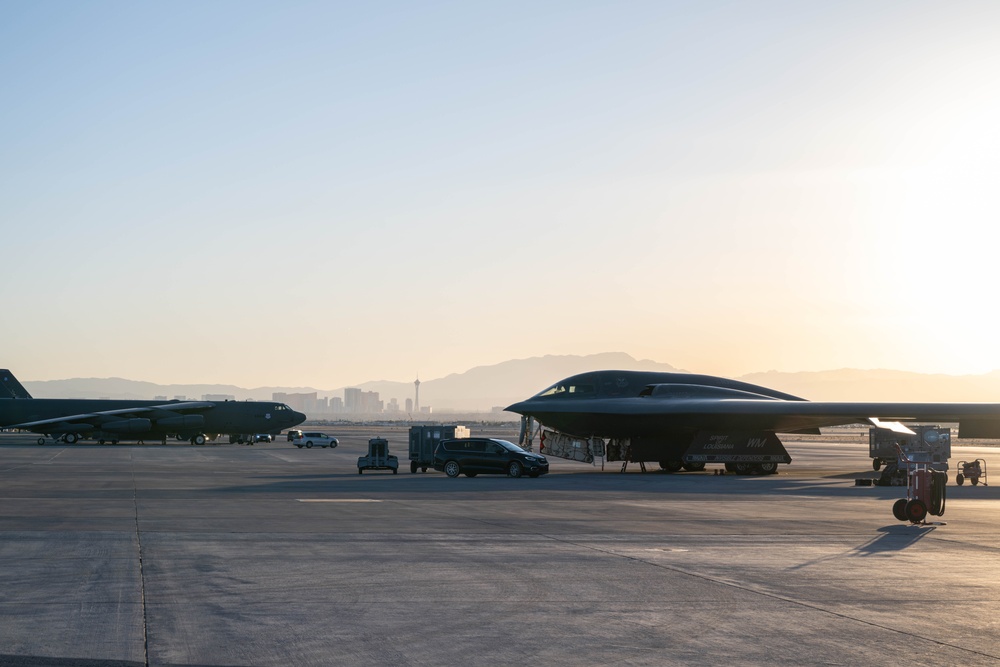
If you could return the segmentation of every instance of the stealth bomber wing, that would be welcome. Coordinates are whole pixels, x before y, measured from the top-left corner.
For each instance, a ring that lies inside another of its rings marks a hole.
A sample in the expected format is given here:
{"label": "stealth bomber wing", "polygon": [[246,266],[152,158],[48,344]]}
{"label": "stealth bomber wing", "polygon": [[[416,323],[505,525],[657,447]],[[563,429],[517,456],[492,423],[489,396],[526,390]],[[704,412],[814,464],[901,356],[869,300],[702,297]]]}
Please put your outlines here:
{"label": "stealth bomber wing", "polygon": [[564,434],[584,438],[597,437],[628,441],[639,460],[680,461],[688,446],[698,438],[739,434],[743,439],[780,433],[815,432],[821,427],[866,423],[908,434],[907,422],[959,423],[959,438],[1000,438],[1000,403],[814,402],[761,386],[714,376],[630,371],[597,371],[569,377],[528,399],[505,408]]}

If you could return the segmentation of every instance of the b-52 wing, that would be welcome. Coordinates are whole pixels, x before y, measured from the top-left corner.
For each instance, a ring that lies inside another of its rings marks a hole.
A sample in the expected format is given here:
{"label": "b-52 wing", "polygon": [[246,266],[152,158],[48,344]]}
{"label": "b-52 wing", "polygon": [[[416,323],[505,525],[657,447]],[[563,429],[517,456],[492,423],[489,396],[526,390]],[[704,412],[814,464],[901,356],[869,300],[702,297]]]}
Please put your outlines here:
{"label": "b-52 wing", "polygon": [[192,417],[215,406],[212,402],[200,401],[185,401],[143,406],[133,406],[124,408],[80,413],[33,420],[9,425],[8,427],[39,432],[62,433],[85,433],[95,430],[103,430],[125,432],[140,432],[148,430],[153,421],[162,426],[174,425],[188,427],[194,425]]}

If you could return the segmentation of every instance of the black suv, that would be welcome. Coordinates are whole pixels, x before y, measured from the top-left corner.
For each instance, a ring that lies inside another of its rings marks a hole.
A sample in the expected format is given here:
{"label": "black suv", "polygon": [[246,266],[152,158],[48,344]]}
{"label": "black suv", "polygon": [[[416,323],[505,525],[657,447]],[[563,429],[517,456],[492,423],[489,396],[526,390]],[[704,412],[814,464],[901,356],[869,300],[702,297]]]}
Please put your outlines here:
{"label": "black suv", "polygon": [[490,438],[443,439],[437,446],[434,452],[433,466],[435,470],[443,471],[450,477],[456,477],[463,473],[470,478],[480,473],[489,474],[506,474],[511,477],[521,477],[524,473],[533,478],[549,472],[548,460],[543,456],[529,452],[508,441]]}

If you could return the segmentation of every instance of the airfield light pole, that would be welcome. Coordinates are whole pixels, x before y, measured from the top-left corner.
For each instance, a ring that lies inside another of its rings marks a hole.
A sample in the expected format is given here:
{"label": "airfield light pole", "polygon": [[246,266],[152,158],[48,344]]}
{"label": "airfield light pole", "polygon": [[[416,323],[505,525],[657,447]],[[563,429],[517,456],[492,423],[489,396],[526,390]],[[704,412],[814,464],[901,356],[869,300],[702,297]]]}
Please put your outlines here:
{"label": "airfield light pole", "polygon": [[420,410],[419,395],[419,389],[420,381],[418,376],[414,383],[415,387],[415,395],[414,412],[419,414]]}

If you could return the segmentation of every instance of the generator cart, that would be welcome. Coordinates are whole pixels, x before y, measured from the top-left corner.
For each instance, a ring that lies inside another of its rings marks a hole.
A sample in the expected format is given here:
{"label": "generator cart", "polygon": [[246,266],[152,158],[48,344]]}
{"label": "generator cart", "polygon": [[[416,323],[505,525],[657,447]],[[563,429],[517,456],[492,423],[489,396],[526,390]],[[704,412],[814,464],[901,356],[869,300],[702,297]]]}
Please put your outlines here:
{"label": "generator cart", "polygon": [[429,468],[433,467],[433,456],[435,448],[442,439],[469,438],[471,433],[469,427],[458,425],[442,425],[415,425],[410,427],[409,434],[409,447],[410,471],[415,474],[419,468],[426,473]]}
{"label": "generator cart", "polygon": [[394,455],[388,454],[388,440],[376,437],[369,440],[368,456],[359,457],[357,465],[359,476],[365,469],[374,470],[391,470],[393,474],[397,474],[398,470],[398,458]]}
{"label": "generator cart", "polygon": [[909,521],[914,524],[923,523],[928,513],[941,517],[945,511],[947,473],[932,468],[932,461],[914,461],[914,454],[906,455],[899,449],[899,460],[905,462],[907,471],[907,497],[896,501],[892,507],[893,514],[899,521]]}
{"label": "generator cart", "polygon": [[984,486],[988,486],[986,464],[985,460],[980,458],[972,461],[960,461],[958,464],[960,471],[956,476],[956,482],[960,487],[967,479],[974,486],[979,484],[981,478]]}

